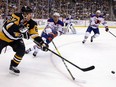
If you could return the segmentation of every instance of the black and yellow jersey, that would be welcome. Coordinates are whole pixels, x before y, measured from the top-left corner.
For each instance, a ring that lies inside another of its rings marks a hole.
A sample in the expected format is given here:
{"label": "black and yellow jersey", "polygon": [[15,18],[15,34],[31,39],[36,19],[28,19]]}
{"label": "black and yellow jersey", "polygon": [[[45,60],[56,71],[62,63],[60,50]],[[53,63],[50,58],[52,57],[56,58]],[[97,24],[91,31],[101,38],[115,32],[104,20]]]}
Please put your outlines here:
{"label": "black and yellow jersey", "polygon": [[24,21],[24,26],[28,28],[28,32],[31,38],[33,39],[39,36],[38,31],[37,24],[34,20],[30,19],[29,21],[25,22]]}
{"label": "black and yellow jersey", "polygon": [[37,25],[37,23],[31,19],[32,20],[26,21],[24,23],[23,18],[23,17],[22,13],[16,13],[12,14],[11,18],[5,22],[3,26],[2,31],[0,31],[0,39],[7,42],[11,42],[15,40],[21,39],[21,33],[19,29],[20,29],[21,25],[23,25],[23,26],[28,28],[29,35],[34,39],[34,38],[38,36]]}

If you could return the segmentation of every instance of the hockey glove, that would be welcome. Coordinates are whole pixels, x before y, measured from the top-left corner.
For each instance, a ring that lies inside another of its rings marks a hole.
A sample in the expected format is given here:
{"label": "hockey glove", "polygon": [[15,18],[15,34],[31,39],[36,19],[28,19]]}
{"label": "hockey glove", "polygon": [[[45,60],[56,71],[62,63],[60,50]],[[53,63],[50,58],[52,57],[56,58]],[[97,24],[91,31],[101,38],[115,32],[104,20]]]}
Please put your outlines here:
{"label": "hockey glove", "polygon": [[25,28],[21,28],[18,30],[22,33],[24,33],[28,31],[28,28],[24,27]]}
{"label": "hockey glove", "polygon": [[108,32],[109,30],[108,26],[106,29],[105,27],[105,31]]}
{"label": "hockey glove", "polygon": [[44,42],[41,37],[37,36],[39,37],[34,38],[34,43],[35,43],[42,49],[40,50],[47,51],[48,51],[48,46],[49,48],[48,44],[44,43]]}
{"label": "hockey glove", "polygon": [[21,25],[20,23],[19,30],[21,34],[22,38],[29,39],[30,35],[28,31],[29,27],[25,27],[22,23]]}
{"label": "hockey glove", "polygon": [[22,33],[22,38],[29,39],[30,37],[30,35],[28,31],[24,33]]}
{"label": "hockey glove", "polygon": [[24,33],[28,31],[29,27],[25,27],[22,23],[21,25],[20,23],[19,28],[20,33]]}
{"label": "hockey glove", "polygon": [[42,50],[47,52],[48,50],[49,45],[45,43],[44,42],[41,46],[41,48]]}
{"label": "hockey glove", "polygon": [[101,21],[100,20],[96,20],[95,22],[96,24],[100,24]]}

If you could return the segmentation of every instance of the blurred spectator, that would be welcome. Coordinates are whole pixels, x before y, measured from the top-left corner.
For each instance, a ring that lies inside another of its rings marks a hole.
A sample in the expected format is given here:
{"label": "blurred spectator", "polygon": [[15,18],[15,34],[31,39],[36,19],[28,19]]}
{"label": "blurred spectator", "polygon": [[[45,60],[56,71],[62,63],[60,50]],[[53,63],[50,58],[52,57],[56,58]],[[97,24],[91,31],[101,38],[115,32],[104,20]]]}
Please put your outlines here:
{"label": "blurred spectator", "polygon": [[[43,18],[45,19],[51,16],[51,14],[52,14],[56,11],[60,13],[61,13],[61,15],[65,17],[65,15],[66,17],[68,13],[69,14],[73,16],[73,18],[78,19],[76,18],[81,19],[88,19],[90,15],[91,14],[92,14],[97,10],[102,10],[100,11],[104,13],[109,15],[107,15],[108,20],[110,19],[111,15],[111,13],[109,9],[111,5],[110,6],[109,0],[20,0],[20,5],[19,4],[19,0],[8,0],[8,10],[7,8],[8,13],[6,11],[7,5],[6,0],[0,0],[0,15],[4,16],[5,15],[7,14],[8,15],[12,14],[12,13],[20,11],[19,9],[19,5],[20,7],[20,8],[25,5],[26,5],[30,6],[33,10],[34,14],[34,18]],[[114,16],[116,13],[116,2],[112,4],[114,5],[113,11],[114,9]],[[1,17],[3,18],[5,17]]]}

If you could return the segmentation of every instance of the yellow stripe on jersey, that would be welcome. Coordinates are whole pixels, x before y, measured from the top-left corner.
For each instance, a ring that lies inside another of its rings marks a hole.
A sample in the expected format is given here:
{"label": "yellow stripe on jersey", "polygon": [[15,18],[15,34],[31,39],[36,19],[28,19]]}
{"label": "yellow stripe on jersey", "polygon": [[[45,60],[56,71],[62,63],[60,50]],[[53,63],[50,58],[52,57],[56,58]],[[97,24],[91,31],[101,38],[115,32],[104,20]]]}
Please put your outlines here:
{"label": "yellow stripe on jersey", "polygon": [[30,28],[29,33],[32,34],[38,34],[38,32],[37,25],[36,25],[31,29]]}
{"label": "yellow stripe on jersey", "polygon": [[13,42],[13,40],[8,39],[4,34],[3,32],[0,32],[0,39],[7,42]]}
{"label": "yellow stripe on jersey", "polygon": [[19,25],[20,17],[16,16],[18,15],[12,14],[12,18],[7,21],[7,23],[10,23],[11,22],[17,25]]}
{"label": "yellow stripe on jersey", "polygon": [[13,22],[16,23],[14,24],[19,25],[20,17],[19,17],[14,14],[12,14],[13,20],[17,20]]}

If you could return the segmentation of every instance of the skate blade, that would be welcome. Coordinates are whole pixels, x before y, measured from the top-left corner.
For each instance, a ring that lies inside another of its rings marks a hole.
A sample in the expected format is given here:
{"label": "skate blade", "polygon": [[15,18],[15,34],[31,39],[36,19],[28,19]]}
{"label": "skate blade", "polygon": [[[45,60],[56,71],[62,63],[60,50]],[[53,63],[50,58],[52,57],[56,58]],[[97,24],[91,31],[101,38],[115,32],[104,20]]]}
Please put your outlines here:
{"label": "skate blade", "polygon": [[19,76],[19,73],[16,73],[10,70],[9,69],[9,73],[14,75]]}

